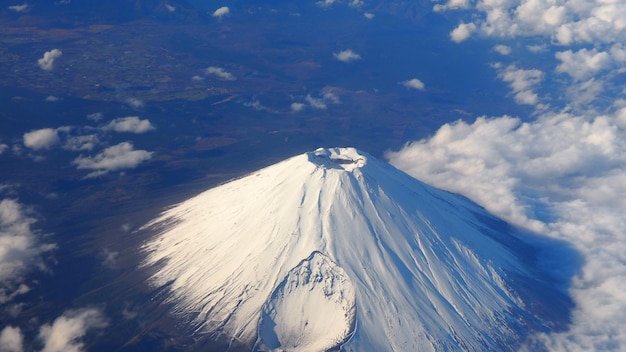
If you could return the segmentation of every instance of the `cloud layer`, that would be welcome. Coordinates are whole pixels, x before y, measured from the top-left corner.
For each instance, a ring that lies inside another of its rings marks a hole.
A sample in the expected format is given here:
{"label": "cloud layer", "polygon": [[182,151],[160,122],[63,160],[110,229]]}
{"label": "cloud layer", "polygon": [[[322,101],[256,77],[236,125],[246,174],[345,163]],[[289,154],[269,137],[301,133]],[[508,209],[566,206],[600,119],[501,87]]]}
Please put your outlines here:
{"label": "cloud layer", "polygon": [[[431,137],[410,143],[400,150],[387,155],[393,164],[420,179],[439,187],[468,196],[489,210],[510,222],[571,243],[585,257],[582,269],[569,288],[576,305],[569,331],[536,337],[535,342],[541,342],[549,351],[617,351],[626,345],[626,333],[622,327],[626,316],[626,203],[626,103],[623,84],[626,67],[626,2],[608,0],[530,0],[508,1],[480,0],[475,1],[449,0],[434,5],[434,11],[465,10],[459,13],[459,25],[450,32],[450,40],[461,42],[473,36],[485,40],[498,40],[491,46],[503,62],[492,63],[498,78],[507,84],[516,103],[533,106],[535,110],[531,116],[480,117],[474,121],[460,121],[444,125]],[[520,54],[501,42],[517,38],[529,42],[526,53]],[[532,67],[540,61],[541,68]]]}
{"label": "cloud layer", "polygon": [[[105,318],[99,309],[93,308],[86,308],[78,310],[70,310],[65,312],[50,324],[45,324],[40,327],[37,338],[43,346],[38,352],[80,352],[85,351],[85,346],[83,340],[87,333],[91,330],[105,328],[108,324]],[[25,352],[24,345],[25,338],[20,327],[6,326],[0,333],[0,351],[7,352]]]}
{"label": "cloud layer", "polygon": [[0,305],[12,300],[17,296],[27,292],[31,289],[25,284],[25,275],[35,268],[45,269],[45,265],[42,259],[42,254],[53,250],[56,246],[49,244],[41,243],[38,233],[33,227],[35,219],[29,212],[25,206],[14,199],[6,198],[0,201]]}

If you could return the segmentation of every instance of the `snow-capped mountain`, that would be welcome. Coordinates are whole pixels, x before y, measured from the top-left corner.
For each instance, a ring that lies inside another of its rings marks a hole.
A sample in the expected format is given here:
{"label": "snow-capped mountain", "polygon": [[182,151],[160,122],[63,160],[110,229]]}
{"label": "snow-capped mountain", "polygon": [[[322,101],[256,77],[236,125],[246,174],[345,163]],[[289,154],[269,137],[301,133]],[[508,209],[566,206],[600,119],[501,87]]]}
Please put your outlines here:
{"label": "snow-capped mountain", "polygon": [[538,250],[511,234],[514,230],[465,198],[425,185],[389,165],[353,148],[334,148],[305,153],[207,191],[173,207],[143,228],[157,234],[144,245],[145,265],[154,269],[151,285],[167,287],[176,314],[193,325],[197,335],[208,334],[232,341],[233,345],[260,351],[321,351],[341,349],[346,351],[515,350],[537,331],[553,331],[567,324],[570,301],[540,268]]}

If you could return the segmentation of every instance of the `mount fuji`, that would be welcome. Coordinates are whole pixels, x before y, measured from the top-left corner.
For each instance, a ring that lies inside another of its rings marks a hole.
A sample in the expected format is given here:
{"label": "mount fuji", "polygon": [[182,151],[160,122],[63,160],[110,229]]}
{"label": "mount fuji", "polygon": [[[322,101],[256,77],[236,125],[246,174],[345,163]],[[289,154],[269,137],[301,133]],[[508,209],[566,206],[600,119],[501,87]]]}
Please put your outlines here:
{"label": "mount fuji", "polygon": [[142,228],[156,234],[141,247],[145,257],[143,265],[152,269],[151,285],[164,288],[175,314],[191,327],[196,336],[224,342],[224,349],[264,351],[450,351],[515,350],[534,343],[536,333],[549,333],[567,328],[572,303],[562,283],[548,272],[549,251],[523,240],[525,233],[504,223],[464,197],[433,188],[354,148],[328,148],[299,155],[209,190],[170,208]]}

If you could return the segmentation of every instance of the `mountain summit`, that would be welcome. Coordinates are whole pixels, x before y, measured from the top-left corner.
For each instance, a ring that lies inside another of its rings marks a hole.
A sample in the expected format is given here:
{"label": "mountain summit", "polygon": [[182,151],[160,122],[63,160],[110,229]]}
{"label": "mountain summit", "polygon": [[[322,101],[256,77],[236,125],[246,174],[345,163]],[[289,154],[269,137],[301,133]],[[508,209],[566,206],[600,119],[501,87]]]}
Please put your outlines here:
{"label": "mountain summit", "polygon": [[165,286],[176,313],[191,323],[197,334],[206,334],[229,342],[232,347],[262,351],[378,351],[515,350],[536,332],[549,332],[567,325],[571,302],[541,268],[539,250],[516,237],[516,230],[492,216],[466,198],[430,187],[367,154],[352,148],[322,149],[296,156],[205,192],[173,207],[143,228],[157,233],[142,248],[146,255],[145,265],[154,268],[151,285]]}

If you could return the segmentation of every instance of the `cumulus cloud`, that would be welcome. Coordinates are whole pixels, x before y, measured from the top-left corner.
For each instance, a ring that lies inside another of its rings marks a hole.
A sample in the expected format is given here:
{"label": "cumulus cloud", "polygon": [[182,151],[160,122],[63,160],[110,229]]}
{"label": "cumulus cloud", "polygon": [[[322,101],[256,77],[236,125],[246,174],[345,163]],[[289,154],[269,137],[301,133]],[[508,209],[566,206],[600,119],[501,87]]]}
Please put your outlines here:
{"label": "cumulus cloud", "polygon": [[306,105],[302,103],[295,102],[291,104],[290,107],[292,111],[296,112],[300,111],[304,109]]}
{"label": "cumulus cloud", "polygon": [[0,155],[1,155],[8,149],[8,145],[3,143],[0,143]]}
{"label": "cumulus cloud", "polygon": [[90,178],[100,176],[110,172],[115,171],[134,168],[143,162],[150,159],[153,153],[145,150],[135,150],[133,146],[130,142],[124,142],[107,148],[104,151],[94,156],[80,156],[72,162],[79,169],[94,170],[85,177]]}
{"label": "cumulus cloud", "polygon": [[155,128],[148,119],[141,119],[137,116],[129,116],[127,117],[119,118],[112,121],[108,124],[103,127],[104,130],[111,130],[117,132],[123,132],[139,134],[154,130]]}
{"label": "cumulus cloud", "polygon": [[[334,93],[330,92],[325,92],[320,98],[316,98],[309,95],[306,96],[305,99],[309,106],[315,109],[326,109],[329,104],[337,104],[340,102],[339,98]],[[302,108],[305,106],[297,106]],[[293,110],[293,103],[292,108]]]}
{"label": "cumulus cloud", "polygon": [[582,350],[611,350],[610,346],[626,346],[626,335],[622,328],[626,303],[626,286],[626,222],[623,216],[626,211],[626,127],[620,122],[625,112],[621,106],[611,114],[579,115],[568,113],[545,113],[533,122],[524,122],[514,117],[480,118],[472,123],[460,121],[442,126],[434,136],[409,144],[400,151],[387,153],[391,163],[418,178],[438,187],[466,195],[497,215],[510,222],[572,243],[586,258],[581,274],[573,281],[570,291],[577,303],[570,331],[540,337],[550,350],[559,351]]}
{"label": "cumulus cloud", "polygon": [[168,11],[170,12],[174,12],[176,11],[176,7],[171,5],[167,3],[165,5]]}
{"label": "cumulus cloud", "polygon": [[510,65],[499,73],[499,77],[505,82],[509,84],[513,91],[515,100],[518,104],[537,105],[539,102],[539,96],[534,92],[534,88],[540,84],[544,78],[544,74],[542,71],[535,69],[519,69],[514,65]]}
{"label": "cumulus cloud", "polygon": [[35,267],[45,270],[45,265],[42,258],[43,253],[53,250],[55,246],[51,244],[41,244],[38,238],[38,232],[32,227],[36,220],[30,212],[20,203],[16,200],[7,198],[0,201],[0,304],[10,301],[18,295],[28,292],[29,288],[24,282],[26,274]]}
{"label": "cumulus cloud", "polygon": [[504,45],[499,44],[495,46],[494,46],[493,50],[502,55],[506,55],[504,56],[511,54],[512,51],[511,47]]}
{"label": "cumulus cloud", "polygon": [[611,56],[606,52],[599,52],[595,49],[589,50],[585,49],[581,49],[575,52],[571,50],[556,53],[556,58],[562,62],[557,66],[556,71],[560,73],[566,73],[576,80],[580,80],[588,78],[602,70],[608,68],[611,64]]}
{"label": "cumulus cloud", "polygon": [[38,64],[40,68],[46,71],[49,71],[53,69],[54,64],[55,60],[61,57],[62,56],[62,52],[58,49],[53,49],[44,53],[43,57],[38,60]]}
{"label": "cumulus cloud", "polygon": [[[476,32],[482,40],[526,37],[533,41],[527,48],[534,53],[557,52],[552,58],[546,55],[541,59],[542,70],[522,69],[528,56],[511,57],[515,65],[494,65],[500,79],[509,84],[518,103],[535,105],[534,116],[482,118],[472,122],[462,121],[442,126],[432,137],[410,143],[400,151],[387,154],[392,163],[421,179],[438,186],[468,196],[508,221],[569,242],[584,256],[584,263],[580,274],[574,278],[569,289],[576,305],[568,331],[536,337],[550,351],[604,351],[621,350],[626,344],[626,333],[623,328],[626,310],[626,219],[626,103],[623,86],[626,58],[626,2],[614,0],[523,0],[519,1],[477,0],[470,3],[463,16],[471,30],[458,30],[457,42]],[[535,91],[542,89],[551,93],[546,97],[539,97]],[[543,106],[540,101],[548,99],[552,106]]]}
{"label": "cumulus cloud", "polygon": [[0,351],[7,352],[23,352],[23,337],[20,327],[6,326],[0,333]]}
{"label": "cumulus cloud", "polygon": [[220,79],[225,80],[235,80],[236,78],[230,73],[219,67],[211,66],[205,70],[205,73],[209,75],[213,75]]}
{"label": "cumulus cloud", "polygon": [[469,8],[470,4],[468,0],[447,0],[449,1],[443,4],[438,4],[434,5],[433,10],[436,12],[440,12],[453,9],[453,10],[460,9],[464,9]]}
{"label": "cumulus cloud", "polygon": [[347,49],[333,54],[334,57],[338,60],[346,63],[361,59],[361,56],[350,49]]}
{"label": "cumulus cloud", "polygon": [[425,87],[424,83],[420,80],[416,78],[413,78],[399,83],[408,88],[419,90],[423,90],[426,88]]}
{"label": "cumulus cloud", "polygon": [[225,6],[222,6],[214,11],[212,15],[212,16],[217,18],[221,18],[229,14],[230,12],[230,11],[229,7]]}
{"label": "cumulus cloud", "polygon": [[92,308],[78,310],[65,312],[62,316],[58,317],[52,324],[46,324],[42,326],[39,331],[39,338],[43,343],[43,348],[40,352],[77,352],[84,351],[84,344],[82,340],[89,330],[103,328],[107,326],[106,320],[100,310]]}
{"label": "cumulus cloud", "polygon": [[476,25],[473,23],[460,23],[455,29],[450,32],[450,36],[452,40],[453,41],[457,43],[463,42],[464,41],[470,37],[472,33],[476,30]]}
{"label": "cumulus cloud", "polygon": [[46,128],[35,130],[23,134],[23,142],[25,146],[34,150],[49,149],[55,145],[59,143],[58,129]]}
{"label": "cumulus cloud", "polygon": [[[480,0],[473,2],[468,2],[461,0],[451,0],[444,4],[435,5],[436,11],[441,11],[457,9],[472,9],[481,15],[473,16],[473,30],[478,30],[485,35],[496,37],[536,36],[540,35],[549,37],[553,41],[563,45],[570,45],[578,43],[593,43],[602,42],[606,43],[626,41],[626,26],[624,20],[626,16],[626,3],[612,0],[564,1],[540,0],[506,1]],[[467,38],[470,31],[457,26],[459,38]]]}
{"label": "cumulus cloud", "polygon": [[373,19],[375,16],[375,14],[369,12],[365,12],[364,15],[365,18],[369,20]]}

